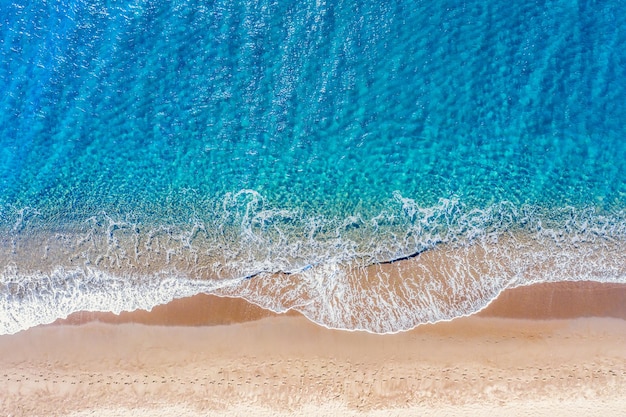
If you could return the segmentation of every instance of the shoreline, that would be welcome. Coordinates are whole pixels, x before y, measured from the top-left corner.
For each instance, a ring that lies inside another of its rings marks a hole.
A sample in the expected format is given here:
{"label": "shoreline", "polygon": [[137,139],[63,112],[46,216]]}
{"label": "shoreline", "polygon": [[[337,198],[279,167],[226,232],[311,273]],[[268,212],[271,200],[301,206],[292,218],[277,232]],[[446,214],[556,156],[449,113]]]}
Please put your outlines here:
{"label": "shoreline", "polygon": [[[469,246],[440,245],[417,256],[390,263],[369,265],[361,267],[356,264],[322,264],[297,272],[269,272],[260,274],[253,279],[206,277],[210,268],[220,268],[221,263],[204,265],[199,259],[182,257],[170,265],[151,261],[135,269],[134,262],[144,263],[148,260],[130,247],[127,254],[111,263],[101,257],[81,267],[78,257],[68,258],[76,266],[66,270],[45,250],[46,261],[56,265],[51,271],[33,269],[41,260],[36,250],[31,258],[19,262],[32,265],[23,270],[15,266],[6,270],[3,279],[11,296],[2,305],[3,316],[1,333],[12,333],[44,323],[49,323],[78,311],[111,311],[116,313],[169,303],[174,313],[153,324],[176,325],[182,313],[171,300],[201,293],[225,297],[240,297],[272,311],[297,310],[314,322],[329,328],[369,331],[373,333],[388,334],[411,329],[422,323],[433,323],[475,313],[501,294],[503,288],[520,286],[540,282],[560,282],[571,276],[592,281],[599,276],[609,282],[623,282],[626,251],[618,244],[607,247],[591,242],[579,245],[565,245],[555,255],[550,242],[536,241],[523,234],[478,242]],[[211,306],[224,303],[206,299],[195,304],[191,318],[182,319],[181,325],[187,322],[194,325],[228,323],[242,320],[214,311]],[[241,304],[228,311],[247,311],[248,307]],[[201,311],[207,311],[208,322],[197,318]],[[178,279],[178,261],[186,263]],[[194,304],[192,299],[181,301],[183,305]],[[237,269],[238,261],[227,267]],[[152,318],[146,317],[141,319],[150,322]]]}
{"label": "shoreline", "polygon": [[[449,321],[423,325],[410,331],[386,335],[325,329],[296,313],[277,315],[239,299],[223,299],[204,310],[195,310],[208,296],[176,301],[147,312],[124,313],[113,320],[105,313],[79,313],[52,325],[41,326],[0,338],[0,409],[13,416],[124,416],[207,415],[294,416],[325,415],[372,416],[463,415],[569,415],[580,410],[595,414],[616,415],[626,410],[626,321],[623,308],[626,285],[582,283],[515,288],[478,314]],[[194,311],[214,314],[222,319],[197,323],[188,322]],[[523,311],[535,311],[534,317],[514,317],[529,299],[536,303]],[[592,317],[603,310],[613,317]]]}
{"label": "shoreline", "polygon": [[[588,281],[572,282],[541,283],[507,289],[481,310],[469,316],[520,319],[546,320],[555,319],[571,319],[583,317],[610,317],[626,320],[626,284],[601,283]],[[156,306],[151,310],[138,310],[117,314],[109,312],[76,312],[64,319],[57,319],[52,325],[82,324],[96,321],[111,324],[134,323],[149,325],[180,326],[208,326],[240,323],[272,317],[287,316],[303,316],[298,311],[290,310],[285,313],[276,313],[258,306],[244,299],[225,296],[199,294],[194,296],[175,300],[163,305]]]}

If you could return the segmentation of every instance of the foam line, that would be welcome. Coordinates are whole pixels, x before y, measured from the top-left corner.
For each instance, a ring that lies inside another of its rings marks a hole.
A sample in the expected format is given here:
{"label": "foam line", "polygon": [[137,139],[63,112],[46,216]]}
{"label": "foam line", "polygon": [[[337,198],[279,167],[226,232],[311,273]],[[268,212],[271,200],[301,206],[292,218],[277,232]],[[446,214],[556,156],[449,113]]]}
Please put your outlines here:
{"label": "foam line", "polygon": [[[564,208],[516,207],[510,204],[500,204],[480,210],[466,207],[458,201],[447,200],[434,207],[423,208],[411,200],[395,195],[393,200],[402,204],[396,212],[385,212],[395,222],[381,229],[379,212],[375,220],[359,219],[362,225],[376,224],[377,230],[345,229],[346,219],[316,219],[317,234],[310,234],[311,219],[294,211],[288,223],[274,222],[269,230],[250,229],[259,209],[266,220],[276,210],[282,211],[278,218],[285,220],[285,209],[270,209],[264,203],[247,201],[241,217],[230,211],[232,228],[213,228],[210,222],[189,225],[149,225],[105,215],[87,222],[88,228],[50,233],[35,227],[18,212],[20,228],[1,235],[0,258],[5,260],[0,278],[0,332],[9,333],[52,321],[76,311],[114,311],[148,309],[171,300],[200,293],[241,297],[275,312],[296,309],[316,323],[333,328],[388,333],[407,330],[419,324],[451,319],[479,311],[507,288],[539,282],[579,281],[626,283],[626,229],[623,212],[605,213],[589,208]],[[380,255],[393,252],[400,254],[390,259]]]}

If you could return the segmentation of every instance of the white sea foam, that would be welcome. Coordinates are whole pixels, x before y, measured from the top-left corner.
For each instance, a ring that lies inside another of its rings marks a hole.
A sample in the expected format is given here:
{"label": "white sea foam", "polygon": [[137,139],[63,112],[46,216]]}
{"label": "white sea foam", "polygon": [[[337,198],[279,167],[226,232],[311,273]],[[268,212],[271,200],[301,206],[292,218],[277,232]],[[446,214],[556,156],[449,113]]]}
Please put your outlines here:
{"label": "white sea foam", "polygon": [[451,319],[479,311],[505,289],[539,282],[588,281],[626,283],[626,247],[623,243],[611,245],[588,243],[568,247],[540,244],[534,241],[521,242],[513,238],[503,238],[496,242],[483,242],[464,247],[439,247],[413,258],[384,265],[375,265],[365,268],[326,264],[306,270],[297,276],[285,275],[262,276],[231,287],[223,287],[215,292],[219,294],[243,297],[261,306],[275,310],[296,309],[315,322],[331,328],[363,330],[379,333],[391,333],[410,329],[420,324]]}
{"label": "white sea foam", "polygon": [[54,320],[80,310],[121,312],[125,310],[148,309],[176,298],[205,293],[242,297],[276,312],[294,308],[319,324],[335,328],[364,330],[381,333],[404,331],[422,323],[449,319],[480,310],[506,288],[538,282],[582,280],[626,283],[626,216],[621,212],[603,213],[593,208],[545,208],[502,203],[482,209],[467,207],[457,199],[442,200],[433,207],[424,207],[396,193],[383,211],[369,217],[362,213],[336,218],[269,206],[259,194],[248,190],[226,196],[209,220],[192,219],[185,223],[152,224],[103,213],[89,218],[79,228],[52,231],[32,226],[32,217],[16,213],[19,230],[12,228],[0,236],[0,258],[4,261],[0,282],[0,333],[11,333]]}
{"label": "white sea foam", "polygon": [[171,271],[166,275],[140,276],[129,274],[122,274],[115,276],[108,273],[88,268],[77,268],[69,270],[58,268],[48,274],[40,273],[22,273],[14,267],[6,267],[2,274],[0,305],[0,334],[11,334],[37,325],[50,323],[59,318],[65,318],[70,314],[77,311],[108,311],[118,314],[123,311],[132,311],[138,309],[151,310],[154,306],[166,303],[174,299],[186,297],[201,293],[211,293],[223,286],[235,285],[239,280],[190,280]]}

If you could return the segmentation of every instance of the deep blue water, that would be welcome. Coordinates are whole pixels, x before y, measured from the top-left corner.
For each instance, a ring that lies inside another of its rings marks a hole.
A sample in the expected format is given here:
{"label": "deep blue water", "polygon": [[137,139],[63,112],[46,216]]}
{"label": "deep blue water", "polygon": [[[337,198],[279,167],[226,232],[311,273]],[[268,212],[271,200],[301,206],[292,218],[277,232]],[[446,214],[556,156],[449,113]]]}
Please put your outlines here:
{"label": "deep blue water", "polygon": [[[458,0],[372,2],[348,1],[63,1],[23,3],[0,2],[0,225],[5,308],[42,296],[39,288],[24,290],[46,276],[48,292],[67,298],[58,287],[77,280],[73,267],[119,280],[165,279],[239,279],[263,272],[296,271],[331,265],[366,265],[398,259],[447,243],[464,247],[506,235],[540,235],[546,252],[566,254],[577,241],[611,246],[602,258],[626,243],[626,8],[624,1],[549,1],[521,2]],[[609,274],[595,273],[598,280],[624,281],[623,264],[616,263]],[[590,269],[558,279],[589,279]],[[88,294],[95,285],[74,283]]]}

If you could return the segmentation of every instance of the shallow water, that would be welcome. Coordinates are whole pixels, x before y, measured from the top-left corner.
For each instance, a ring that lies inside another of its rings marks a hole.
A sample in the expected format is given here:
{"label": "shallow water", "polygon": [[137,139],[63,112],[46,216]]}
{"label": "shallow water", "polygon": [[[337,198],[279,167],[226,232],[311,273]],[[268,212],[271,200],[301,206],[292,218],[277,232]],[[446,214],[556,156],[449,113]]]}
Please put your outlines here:
{"label": "shallow water", "polygon": [[[626,6],[620,2],[540,2],[516,5],[495,1],[384,2],[366,5],[359,2],[139,1],[85,1],[3,6],[0,23],[0,216],[0,332],[12,332],[80,310],[113,310],[147,308],[175,297],[205,292],[243,296],[273,310],[296,308],[326,326],[389,332],[477,311],[506,287],[539,281],[588,279],[625,283],[626,204]],[[393,284],[372,270],[409,256]]]}

